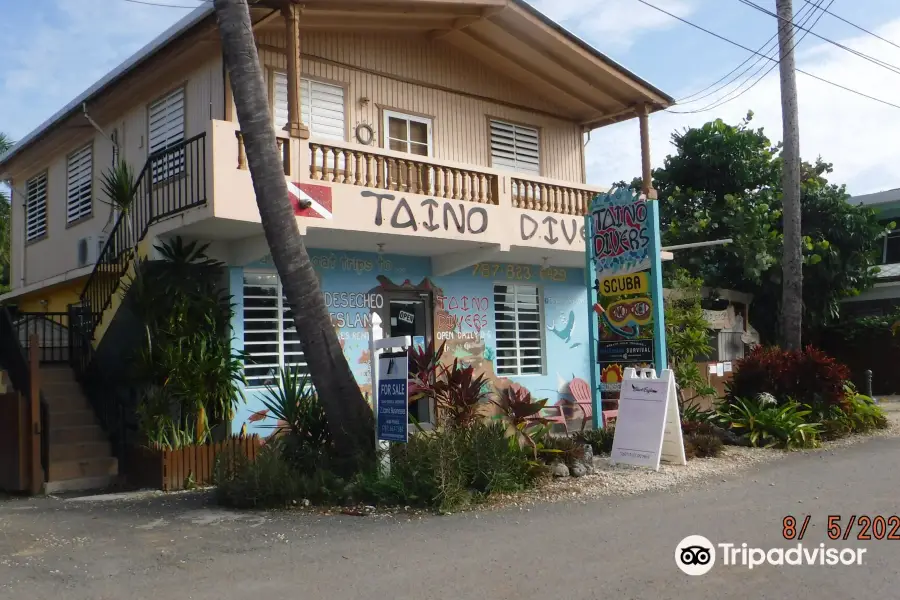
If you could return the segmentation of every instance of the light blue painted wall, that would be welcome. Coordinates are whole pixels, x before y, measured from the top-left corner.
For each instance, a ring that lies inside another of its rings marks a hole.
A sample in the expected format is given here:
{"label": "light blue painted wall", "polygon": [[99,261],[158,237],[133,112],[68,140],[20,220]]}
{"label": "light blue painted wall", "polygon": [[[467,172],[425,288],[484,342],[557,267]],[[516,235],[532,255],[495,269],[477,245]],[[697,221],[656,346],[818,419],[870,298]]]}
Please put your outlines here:
{"label": "light blue painted wall", "polygon": [[[546,374],[511,378],[541,397],[549,397],[552,403],[559,401],[560,393],[573,377],[588,379],[587,299],[581,269],[541,268],[535,265],[488,264],[470,267],[449,276],[431,277],[430,258],[398,255],[320,250],[311,249],[310,253],[334,321],[338,326],[345,354],[358,382],[364,386],[369,385],[368,350],[368,332],[371,297],[365,297],[380,285],[380,279],[399,285],[406,283],[417,286],[427,277],[440,292],[435,299],[445,322],[436,324],[438,330],[447,329],[447,320],[458,325],[457,330],[454,354],[462,361],[483,365],[495,356],[493,284],[503,282],[531,283],[542,287],[544,303]],[[230,268],[231,292],[237,309],[233,325],[236,348],[243,348],[242,299],[243,267]],[[262,408],[259,389],[245,389],[247,403],[238,409],[233,427],[237,431],[250,415]],[[262,261],[246,269],[275,271],[270,261]],[[252,431],[259,423],[247,424]],[[568,329],[569,319],[575,319],[572,327]]]}

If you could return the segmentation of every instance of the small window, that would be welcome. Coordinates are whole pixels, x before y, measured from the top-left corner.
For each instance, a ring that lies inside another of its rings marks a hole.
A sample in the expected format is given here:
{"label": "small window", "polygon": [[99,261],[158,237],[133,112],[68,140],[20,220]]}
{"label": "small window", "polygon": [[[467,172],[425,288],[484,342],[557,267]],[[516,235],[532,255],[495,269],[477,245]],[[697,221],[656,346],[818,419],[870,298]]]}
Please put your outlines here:
{"label": "small window", "polygon": [[384,146],[391,150],[423,156],[432,156],[432,120],[428,118],[409,115],[392,111],[384,111]]}
{"label": "small window", "polygon": [[495,324],[497,349],[496,354],[496,373],[502,376],[539,375],[544,373],[544,346],[543,303],[541,291],[536,286],[499,284],[494,286]]}
{"label": "small window", "polygon": [[244,369],[248,387],[262,387],[276,383],[281,369],[286,368],[297,368],[307,373],[307,366],[294,324],[292,313],[285,298],[277,273],[245,273],[243,284],[243,338],[246,355]]}
{"label": "small window", "polygon": [[491,119],[490,124],[492,166],[495,168],[525,173],[540,174],[540,150],[539,133],[536,128],[522,126]]}
{"label": "small window", "polygon": [[[177,146],[184,140],[185,128],[185,121],[184,110],[185,94],[183,88],[179,88],[166,96],[150,104],[148,108],[149,128],[149,153],[152,155]],[[152,165],[153,175],[153,184],[180,175],[184,170],[184,152],[182,151],[167,152],[154,160]]]}
{"label": "small window", "polygon": [[26,181],[26,241],[35,240],[47,235],[47,208],[46,204],[47,196],[47,173],[45,172]]}
{"label": "small window", "polygon": [[71,223],[91,215],[92,211],[92,180],[93,176],[92,153],[92,146],[87,146],[70,155],[67,162],[67,223]]}
{"label": "small window", "polygon": [[[311,135],[345,141],[345,124],[344,87],[337,86],[303,78],[301,82],[301,117],[303,124],[308,127]],[[281,130],[287,125],[289,116],[288,103],[288,82],[287,73],[276,71],[273,74],[272,90],[273,100],[273,116],[276,130]]]}
{"label": "small window", "polygon": [[900,263],[900,231],[892,231],[885,237],[883,259],[882,264],[895,264]]}

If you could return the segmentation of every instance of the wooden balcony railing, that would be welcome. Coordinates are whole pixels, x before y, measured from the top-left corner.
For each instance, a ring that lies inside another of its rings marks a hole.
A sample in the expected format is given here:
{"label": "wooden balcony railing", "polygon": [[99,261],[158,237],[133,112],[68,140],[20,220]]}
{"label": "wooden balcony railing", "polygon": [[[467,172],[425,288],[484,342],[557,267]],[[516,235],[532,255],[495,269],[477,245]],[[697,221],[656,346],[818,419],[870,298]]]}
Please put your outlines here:
{"label": "wooden balcony railing", "polygon": [[[367,146],[323,139],[301,140],[292,139],[278,131],[277,143],[285,174],[295,180],[310,180],[431,196],[437,198],[507,206],[564,215],[581,216],[586,214],[593,198],[602,188],[517,173],[507,173],[493,169],[474,167]],[[246,151],[240,131],[236,131],[238,168],[247,169]]]}
{"label": "wooden balcony railing", "polygon": [[499,179],[496,174],[463,167],[444,165],[415,158],[411,155],[402,155],[368,149],[351,148],[319,142],[310,142],[310,178],[315,181],[323,181],[420,194],[441,198],[487,204],[498,204],[498,187]]}
{"label": "wooden balcony railing", "polygon": [[546,182],[534,181],[516,177],[511,177],[511,198],[513,207],[569,215],[585,215],[593,198],[599,191]]}

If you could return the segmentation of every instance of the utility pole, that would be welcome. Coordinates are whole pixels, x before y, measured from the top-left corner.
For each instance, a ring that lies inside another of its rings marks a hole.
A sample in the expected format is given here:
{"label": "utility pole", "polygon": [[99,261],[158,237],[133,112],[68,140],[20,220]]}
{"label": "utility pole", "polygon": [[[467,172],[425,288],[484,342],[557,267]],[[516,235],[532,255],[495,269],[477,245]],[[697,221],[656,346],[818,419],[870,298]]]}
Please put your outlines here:
{"label": "utility pole", "polygon": [[779,62],[783,128],[783,172],[782,176],[783,198],[783,279],[781,318],[781,332],[783,346],[789,349],[798,349],[801,345],[802,313],[802,263],[800,185],[799,123],[794,52],[796,30],[793,23],[792,0],[776,0],[779,28],[778,33],[780,56]]}

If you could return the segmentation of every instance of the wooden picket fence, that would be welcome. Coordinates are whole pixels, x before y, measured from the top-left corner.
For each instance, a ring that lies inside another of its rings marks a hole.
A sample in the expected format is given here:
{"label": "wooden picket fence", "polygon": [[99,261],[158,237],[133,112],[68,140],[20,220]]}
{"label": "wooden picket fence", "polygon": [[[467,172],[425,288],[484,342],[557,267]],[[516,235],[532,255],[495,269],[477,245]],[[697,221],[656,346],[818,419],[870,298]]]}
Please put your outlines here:
{"label": "wooden picket fence", "polygon": [[128,458],[129,464],[129,482],[136,485],[169,491],[182,490],[189,485],[204,486],[213,484],[214,466],[219,455],[223,455],[226,460],[242,456],[251,461],[255,460],[262,443],[257,435],[242,437],[234,436],[220,442],[187,446],[174,450],[159,450],[142,447],[131,447]]}

